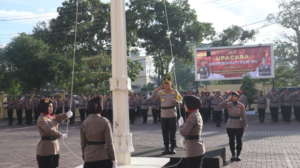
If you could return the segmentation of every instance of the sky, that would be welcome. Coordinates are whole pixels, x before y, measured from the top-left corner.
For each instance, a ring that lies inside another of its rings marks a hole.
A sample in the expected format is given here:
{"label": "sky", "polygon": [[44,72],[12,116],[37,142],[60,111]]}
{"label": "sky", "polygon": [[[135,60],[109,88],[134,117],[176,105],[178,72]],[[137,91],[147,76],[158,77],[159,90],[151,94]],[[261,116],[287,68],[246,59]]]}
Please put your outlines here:
{"label": "sky", "polygon": [[[243,26],[244,29],[255,29],[259,30],[259,34],[257,36],[255,41],[251,41],[246,44],[272,43],[276,37],[277,37],[283,32],[293,32],[276,24],[260,29],[267,22],[262,22],[255,24],[252,23],[266,20],[267,15],[271,13],[277,13],[279,10],[278,5],[281,0],[189,0],[191,7],[196,10],[199,22],[209,22],[213,24],[217,32],[222,32],[222,30],[234,24],[235,25]],[[65,1],[63,0],[0,0],[0,45],[4,45],[10,42],[12,38],[22,32],[31,33],[35,25],[40,21],[47,21],[57,16],[56,9]],[[102,0],[102,2],[109,2],[109,0]],[[32,19],[25,19],[27,18],[34,18]]]}

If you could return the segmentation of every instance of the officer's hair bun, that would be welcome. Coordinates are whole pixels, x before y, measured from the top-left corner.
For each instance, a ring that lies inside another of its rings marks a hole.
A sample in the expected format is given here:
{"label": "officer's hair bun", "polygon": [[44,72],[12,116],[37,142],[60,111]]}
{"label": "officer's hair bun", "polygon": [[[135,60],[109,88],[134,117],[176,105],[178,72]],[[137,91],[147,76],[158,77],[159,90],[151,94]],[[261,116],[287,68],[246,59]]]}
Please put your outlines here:
{"label": "officer's hair bun", "polygon": [[88,109],[90,114],[94,114],[101,113],[102,111],[102,100],[103,100],[102,96],[97,96],[95,97],[88,102]]}

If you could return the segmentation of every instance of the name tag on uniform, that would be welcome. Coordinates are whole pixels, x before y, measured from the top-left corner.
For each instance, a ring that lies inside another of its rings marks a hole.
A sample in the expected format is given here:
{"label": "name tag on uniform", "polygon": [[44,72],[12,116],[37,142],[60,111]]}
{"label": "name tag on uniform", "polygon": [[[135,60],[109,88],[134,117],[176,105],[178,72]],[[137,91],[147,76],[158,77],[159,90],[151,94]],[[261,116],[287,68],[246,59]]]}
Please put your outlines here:
{"label": "name tag on uniform", "polygon": [[171,94],[175,94],[175,91],[171,91]]}
{"label": "name tag on uniform", "polygon": [[164,99],[161,99],[162,102],[164,102]]}
{"label": "name tag on uniform", "polygon": [[165,92],[160,93],[163,95],[165,95]]}
{"label": "name tag on uniform", "polygon": [[46,121],[47,121],[46,117],[43,117],[43,120]]}

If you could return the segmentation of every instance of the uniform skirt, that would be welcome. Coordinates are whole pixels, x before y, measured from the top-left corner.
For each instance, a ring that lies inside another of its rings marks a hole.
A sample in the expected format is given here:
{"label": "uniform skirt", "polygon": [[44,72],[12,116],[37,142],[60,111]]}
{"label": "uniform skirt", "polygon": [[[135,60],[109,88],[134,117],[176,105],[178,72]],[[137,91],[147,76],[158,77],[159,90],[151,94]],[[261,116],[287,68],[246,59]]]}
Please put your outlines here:
{"label": "uniform skirt", "polygon": [[39,168],[55,168],[59,166],[59,159],[60,157],[58,153],[57,155],[41,156],[37,155],[37,162],[39,166]]}

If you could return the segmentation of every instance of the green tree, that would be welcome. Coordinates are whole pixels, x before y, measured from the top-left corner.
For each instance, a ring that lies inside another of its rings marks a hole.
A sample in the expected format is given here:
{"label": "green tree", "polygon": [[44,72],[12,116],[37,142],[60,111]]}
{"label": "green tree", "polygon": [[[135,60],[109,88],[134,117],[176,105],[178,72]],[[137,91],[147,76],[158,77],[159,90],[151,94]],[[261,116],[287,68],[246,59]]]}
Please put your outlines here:
{"label": "green tree", "polygon": [[141,90],[142,91],[151,91],[155,90],[155,87],[153,83],[148,83],[142,87]]}
{"label": "green tree", "polygon": [[257,91],[254,80],[251,79],[250,75],[245,75],[242,79],[242,87],[241,85],[240,89],[243,90],[243,94],[245,94],[247,96],[249,108],[250,108],[251,104],[253,104],[254,101],[253,96],[257,93],[258,89]]}
{"label": "green tree", "polygon": [[17,37],[13,39],[11,43],[6,46],[4,59],[7,63],[9,65],[10,73],[13,77],[13,81],[17,82],[18,81],[20,82],[20,86],[24,92],[30,92],[34,90],[37,95],[39,90],[48,83],[54,80],[61,72],[60,68],[64,63],[63,56],[58,54],[49,52],[49,46],[45,44],[42,40],[38,40],[24,33],[22,33]]}
{"label": "green tree", "polygon": [[[171,32],[168,32],[164,1],[130,0],[127,4],[129,9],[127,11],[138,26],[137,37],[142,40],[140,42],[140,47],[145,48],[147,52],[147,54],[153,56],[155,66],[159,76],[159,79],[170,72],[171,56],[169,38],[172,40],[172,47],[174,56],[192,62],[193,60],[193,46],[198,44],[213,31],[213,29],[210,23],[202,23],[197,20],[197,16],[195,10],[191,9],[188,0],[176,0],[171,3],[167,1],[166,2],[167,13],[169,26]],[[167,34],[171,33],[170,36]]]}
{"label": "green tree", "polygon": [[[300,52],[299,54],[300,48],[300,28],[299,30],[300,22],[299,16],[300,14],[299,12],[300,8],[300,1],[292,0],[294,1],[286,1],[279,3],[279,7],[280,11],[278,13],[274,14],[268,14],[267,19],[271,25],[275,23],[279,24],[283,27],[288,28],[286,29],[291,29],[296,33],[293,35],[289,35],[283,34],[291,43],[295,43],[297,47],[297,51],[295,53],[297,56],[297,61],[298,65],[300,64]],[[300,66],[298,66],[297,66],[298,70],[298,77],[300,80]]]}
{"label": "green tree", "polygon": [[197,82],[195,80],[195,73],[193,72],[194,70],[194,63],[186,63],[182,60],[177,58],[175,58],[175,67],[177,83],[177,87],[180,88],[182,89],[180,90],[187,90],[190,85],[192,85],[196,86],[197,84]]}

